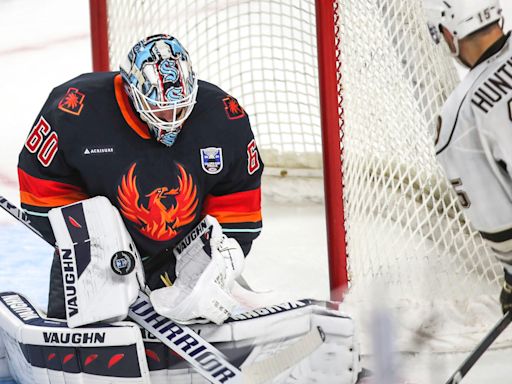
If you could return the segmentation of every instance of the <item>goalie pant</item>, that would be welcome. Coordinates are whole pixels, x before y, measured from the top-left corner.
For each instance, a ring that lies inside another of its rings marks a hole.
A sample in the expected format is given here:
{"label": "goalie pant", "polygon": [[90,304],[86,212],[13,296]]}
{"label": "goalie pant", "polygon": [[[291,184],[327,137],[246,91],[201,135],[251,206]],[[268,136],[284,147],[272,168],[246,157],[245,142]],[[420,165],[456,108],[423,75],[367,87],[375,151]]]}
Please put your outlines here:
{"label": "goalie pant", "polygon": [[[208,383],[203,378],[155,338],[131,322],[121,322],[69,329],[64,321],[45,318],[23,295],[13,292],[0,293],[0,373],[22,384],[61,383],[169,383]],[[293,377],[293,383],[354,384],[359,370],[359,355],[354,333],[353,321],[336,309],[328,309],[328,303],[305,300],[261,308],[234,316],[221,326],[210,324],[193,325],[194,330],[225,354],[232,364],[244,371],[286,354],[306,334],[316,327],[321,327],[325,336],[324,342],[311,354],[270,380],[260,382],[287,383]],[[203,364],[216,364],[212,360]]]}

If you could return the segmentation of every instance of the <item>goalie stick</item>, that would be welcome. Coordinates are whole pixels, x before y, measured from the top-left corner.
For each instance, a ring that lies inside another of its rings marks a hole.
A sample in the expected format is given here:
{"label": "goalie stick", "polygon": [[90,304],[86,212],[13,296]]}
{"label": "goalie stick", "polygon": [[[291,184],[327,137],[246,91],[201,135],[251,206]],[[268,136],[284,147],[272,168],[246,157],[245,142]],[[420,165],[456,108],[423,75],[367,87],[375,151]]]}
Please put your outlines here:
{"label": "goalie stick", "polygon": [[0,195],[0,206],[8,213],[16,219],[22,223],[29,229],[37,235],[44,240],[42,234],[38,231],[31,225],[26,213],[24,212],[15,205],[11,204],[6,198]]}
{"label": "goalie stick", "polygon": [[[313,329],[298,341],[278,354],[275,358],[271,357],[245,367],[241,370],[232,365],[220,351],[202,338],[188,326],[176,323],[169,319],[159,315],[154,309],[146,293],[140,290],[137,300],[130,306],[129,313],[130,318],[157,338],[186,361],[200,374],[214,384],[230,383],[245,384],[262,384],[273,378],[300,361],[319,347],[325,340],[325,335],[320,327]],[[42,239],[46,241],[40,232],[32,226],[26,214],[19,208],[11,203],[4,197],[0,195],[0,207],[23,224]]]}
{"label": "goalie stick", "polygon": [[496,324],[467,358],[463,362],[457,369],[457,370],[445,384],[456,384],[460,383],[467,373],[500,334],[505,330],[512,320],[512,311],[508,311]]}

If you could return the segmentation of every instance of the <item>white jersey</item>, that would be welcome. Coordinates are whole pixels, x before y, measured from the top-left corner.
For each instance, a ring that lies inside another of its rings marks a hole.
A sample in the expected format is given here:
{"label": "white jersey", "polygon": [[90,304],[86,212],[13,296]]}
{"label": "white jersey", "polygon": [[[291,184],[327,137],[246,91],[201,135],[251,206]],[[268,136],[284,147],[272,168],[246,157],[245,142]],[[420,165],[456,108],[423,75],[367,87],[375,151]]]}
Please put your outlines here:
{"label": "white jersey", "polygon": [[509,253],[503,256],[508,262],[512,261],[512,207],[512,45],[508,35],[493,46],[485,55],[485,59],[472,69],[450,96],[444,106],[439,122],[436,149],[437,157],[456,191],[471,223],[493,246],[497,251]]}

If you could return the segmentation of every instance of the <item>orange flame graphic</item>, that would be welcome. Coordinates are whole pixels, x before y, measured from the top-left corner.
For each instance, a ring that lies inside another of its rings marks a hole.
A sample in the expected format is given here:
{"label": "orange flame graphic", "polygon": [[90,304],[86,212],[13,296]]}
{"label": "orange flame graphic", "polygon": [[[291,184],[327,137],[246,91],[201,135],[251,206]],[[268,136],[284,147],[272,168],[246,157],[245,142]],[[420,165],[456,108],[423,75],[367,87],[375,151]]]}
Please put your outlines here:
{"label": "orange flame graphic", "polygon": [[[136,184],[137,176],[133,176],[136,163],[134,163],[129,170],[127,175],[123,176],[121,184],[118,188],[118,200],[121,206],[121,213],[127,219],[137,224],[139,232],[151,239],[161,241],[166,241],[175,237],[178,233],[177,229],[193,221],[198,203],[197,196],[197,188],[193,181],[191,175],[187,174],[184,168],[179,163],[178,187],[173,189],[164,186],[156,188],[145,196],[149,198],[148,207],[139,203],[140,195]],[[175,197],[175,203],[168,208],[161,201],[171,196]]]}

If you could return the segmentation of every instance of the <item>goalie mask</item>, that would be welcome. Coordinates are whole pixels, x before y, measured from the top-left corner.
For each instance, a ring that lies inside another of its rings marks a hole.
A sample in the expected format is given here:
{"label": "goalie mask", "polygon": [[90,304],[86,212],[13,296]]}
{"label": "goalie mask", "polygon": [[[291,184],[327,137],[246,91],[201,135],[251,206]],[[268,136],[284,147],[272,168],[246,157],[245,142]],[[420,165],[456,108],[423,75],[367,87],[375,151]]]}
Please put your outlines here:
{"label": "goalie mask", "polygon": [[446,28],[453,36],[455,48],[455,52],[451,52],[453,56],[459,56],[459,46],[458,41],[479,30],[487,26],[496,22],[502,21],[502,9],[499,0],[424,0],[425,8],[427,16],[429,29],[435,43],[438,44],[442,39],[442,32],[441,28]]}
{"label": "goalie mask", "polygon": [[146,121],[155,139],[169,147],[173,144],[185,121],[189,116],[194,106],[198,87],[196,75],[193,71],[188,54],[179,41],[172,36],[160,34],[148,37],[138,42],[130,51],[127,57],[120,67],[126,90],[142,120]]}

